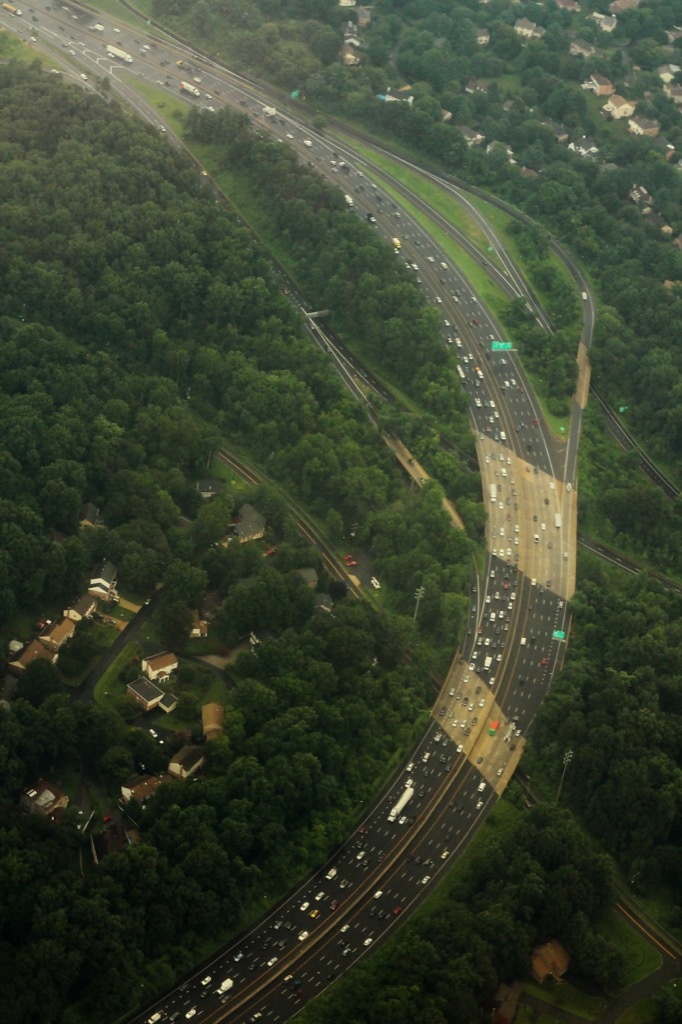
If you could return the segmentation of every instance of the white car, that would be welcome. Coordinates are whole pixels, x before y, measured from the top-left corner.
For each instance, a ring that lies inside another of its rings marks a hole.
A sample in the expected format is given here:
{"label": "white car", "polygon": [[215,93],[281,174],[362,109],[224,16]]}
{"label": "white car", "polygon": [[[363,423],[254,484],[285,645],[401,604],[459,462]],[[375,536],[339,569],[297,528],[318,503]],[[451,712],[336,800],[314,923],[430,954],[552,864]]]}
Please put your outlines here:
{"label": "white car", "polygon": [[373,941],[373,937],[369,937],[365,939],[363,944],[365,947],[370,946]]}
{"label": "white car", "polygon": [[422,878],[421,883],[421,884],[426,885],[430,880],[431,876],[427,875]]}
{"label": "white car", "polygon": [[278,961],[278,957],[274,956],[267,962],[267,966],[270,967],[274,966]]}
{"label": "white car", "polygon": [[309,908],[310,904],[307,900],[300,907],[300,911],[304,912]]}
{"label": "white car", "polygon": [[347,932],[349,930],[350,926],[349,924],[345,924],[345,925],[341,927],[340,932],[343,933]]}
{"label": "white car", "polygon": [[381,589],[381,585],[377,578],[376,577],[372,577],[370,581],[371,584],[373,588],[377,590]]}
{"label": "white car", "polygon": [[479,701],[479,707],[481,708],[485,706],[485,698],[481,698]]}
{"label": "white car", "polygon": [[312,142],[309,140],[304,140],[303,143],[307,148],[312,148]]}
{"label": "white car", "polygon": [[316,894],[315,899],[318,902],[324,898],[325,892],[321,891]]}
{"label": "white car", "polygon": [[309,933],[308,931],[303,931],[299,933],[298,938],[299,941],[303,941],[308,937]]}
{"label": "white car", "polygon": [[149,728],[149,734],[154,738],[158,738],[158,734],[157,733],[153,728]]}
{"label": "white car", "polygon": [[441,856],[441,860],[446,860],[449,855],[449,849],[448,851],[447,849],[442,852]]}
{"label": "white car", "polygon": [[196,1008],[191,1008],[185,1015],[186,1019],[189,1019],[195,1016],[197,1012]]}
{"label": "white car", "polygon": [[201,981],[201,985],[204,987],[208,986],[211,982],[211,980],[212,980],[210,975],[208,975]]}

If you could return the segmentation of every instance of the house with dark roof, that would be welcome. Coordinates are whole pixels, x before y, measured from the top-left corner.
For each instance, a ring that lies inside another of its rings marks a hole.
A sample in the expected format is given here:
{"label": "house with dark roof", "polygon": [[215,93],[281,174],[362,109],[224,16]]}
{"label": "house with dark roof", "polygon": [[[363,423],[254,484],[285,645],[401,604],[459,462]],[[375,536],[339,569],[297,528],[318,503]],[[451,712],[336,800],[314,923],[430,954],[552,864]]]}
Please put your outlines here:
{"label": "house with dark roof", "polygon": [[205,762],[205,756],[202,748],[196,746],[186,745],[170,760],[168,767],[168,772],[176,778],[185,779],[196,773],[202,767]]}
{"label": "house with dark roof", "polygon": [[571,41],[569,48],[569,54],[579,56],[586,58],[593,56],[596,51],[594,46],[586,41],[581,39],[576,39]]}
{"label": "house with dark roof", "polygon": [[660,126],[657,121],[648,119],[638,115],[628,119],[628,129],[629,133],[638,136],[642,136],[654,138],[659,134]]}
{"label": "house with dark roof", "polygon": [[225,482],[219,479],[206,478],[196,481],[196,488],[203,500],[209,500],[224,490]]}
{"label": "house with dark roof", "polygon": [[91,502],[87,502],[82,506],[79,517],[79,524],[81,528],[94,528],[101,527],[103,524],[100,514],[99,508]]}
{"label": "house with dark roof", "polygon": [[238,514],[233,524],[233,530],[240,543],[245,543],[249,541],[261,539],[264,535],[266,522],[265,518],[252,504],[246,503],[238,510]]}
{"label": "house with dark roof", "polygon": [[457,125],[456,128],[463,137],[468,147],[479,145],[484,141],[485,137],[478,132],[464,125]]}
{"label": "house with dark roof", "polygon": [[313,567],[306,567],[295,570],[306,585],[312,589],[316,589],[319,579],[317,572]]}
{"label": "house with dark roof", "polygon": [[97,608],[97,599],[88,593],[85,593],[69,607],[65,609],[63,613],[65,618],[69,619],[76,623],[80,622],[84,619],[90,619]]}
{"label": "house with dark roof", "polygon": [[136,800],[139,804],[144,804],[149,798],[155,794],[156,790],[163,780],[163,779],[146,774],[144,775],[136,776],[131,779],[125,784],[121,786],[121,796],[124,803],[128,803],[132,800]]}
{"label": "house with dark roof", "polygon": [[158,704],[158,708],[168,714],[172,712],[177,706],[179,697],[169,692],[163,694],[163,696]]}
{"label": "house with dark roof", "polygon": [[139,703],[145,711],[151,710],[158,705],[164,696],[164,692],[153,682],[142,676],[127,685],[127,693]]}
{"label": "house with dark roof", "polygon": [[490,39],[490,31],[486,28],[480,28],[476,30],[476,41],[479,46],[488,46]]}
{"label": "house with dark roof", "polygon": [[118,597],[117,590],[117,577],[118,571],[116,566],[112,562],[105,560],[95,571],[90,581],[88,589],[89,594],[105,601],[109,601]]}

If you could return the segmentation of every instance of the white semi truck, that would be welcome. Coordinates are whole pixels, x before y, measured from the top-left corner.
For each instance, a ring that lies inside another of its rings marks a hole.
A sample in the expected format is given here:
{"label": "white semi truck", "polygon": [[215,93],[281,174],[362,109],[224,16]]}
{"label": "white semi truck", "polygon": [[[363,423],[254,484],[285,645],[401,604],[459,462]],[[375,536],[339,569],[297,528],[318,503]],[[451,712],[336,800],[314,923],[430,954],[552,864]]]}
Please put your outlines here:
{"label": "white semi truck", "polygon": [[388,821],[395,821],[399,816],[414,794],[414,787],[406,787],[398,801],[391,810],[388,817]]}

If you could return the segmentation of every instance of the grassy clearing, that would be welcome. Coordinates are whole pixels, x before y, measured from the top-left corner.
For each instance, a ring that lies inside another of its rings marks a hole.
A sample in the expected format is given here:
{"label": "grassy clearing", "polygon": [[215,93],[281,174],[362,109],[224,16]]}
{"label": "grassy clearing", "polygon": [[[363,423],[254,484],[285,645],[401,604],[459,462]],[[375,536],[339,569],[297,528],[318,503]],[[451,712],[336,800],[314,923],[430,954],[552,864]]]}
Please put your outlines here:
{"label": "grassy clearing", "polygon": [[[200,704],[216,702],[224,706],[228,703],[229,692],[228,685],[225,679],[212,673],[208,685],[200,683],[190,686],[183,685],[181,691],[171,682],[167,688],[177,696],[181,693],[191,693]],[[161,712],[155,717],[154,722],[165,729],[178,730],[196,727],[197,723],[197,715],[192,715],[187,718],[182,717],[177,710],[168,714]]]}
{"label": "grassy clearing", "polygon": [[566,982],[559,985],[549,985],[541,986],[529,981],[524,983],[524,990],[538,999],[548,1004],[575,1014],[587,1021],[594,1021],[600,1016],[606,1005],[606,1001],[601,998],[587,995]]}
{"label": "grassy clearing", "polygon": [[556,1024],[557,1018],[545,1013],[538,1012],[535,1008],[521,1003],[514,1019],[515,1024]]}
{"label": "grassy clearing", "polygon": [[119,675],[127,664],[134,658],[140,656],[140,647],[135,643],[128,643],[96,684],[94,696],[97,703],[103,706],[107,706],[115,710],[117,700],[126,695],[126,685],[118,680]]}
{"label": "grassy clearing", "polygon": [[628,1008],[626,1012],[619,1017],[618,1024],[652,1024],[656,1019],[656,1006],[654,1001],[647,999],[639,1002]]}
{"label": "grassy clearing", "polygon": [[654,948],[632,927],[618,914],[613,909],[600,924],[598,930],[603,937],[614,944],[623,954],[625,958],[626,974],[626,986],[631,984],[649,975],[660,966],[661,958]]}

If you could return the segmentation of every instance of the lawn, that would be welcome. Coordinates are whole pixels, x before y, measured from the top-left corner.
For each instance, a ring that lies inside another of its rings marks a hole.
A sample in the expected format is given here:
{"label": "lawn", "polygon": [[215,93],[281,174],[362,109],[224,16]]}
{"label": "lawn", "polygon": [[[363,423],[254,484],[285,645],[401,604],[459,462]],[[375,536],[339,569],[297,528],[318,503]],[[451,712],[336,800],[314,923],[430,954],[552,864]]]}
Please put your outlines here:
{"label": "lawn", "polygon": [[606,1005],[606,1000],[586,994],[567,983],[540,986],[527,980],[524,984],[525,991],[548,1004],[575,1014],[587,1021],[594,1021],[600,1016]]}
{"label": "lawn", "polygon": [[618,1024],[652,1024],[656,1019],[656,1005],[654,1001],[647,999],[639,1002],[630,1007],[627,1011],[618,1018]]}
{"label": "lawn", "polygon": [[[224,707],[229,703],[229,689],[227,681],[216,674],[212,673],[208,685],[201,683],[191,686],[183,686],[181,693],[191,693],[200,705],[216,702]],[[177,710],[167,714],[162,712],[154,720],[154,724],[166,729],[175,730],[180,730],[197,726],[196,716],[192,716],[188,719],[182,717]],[[168,687],[179,696],[178,689],[174,690],[172,680]]]}
{"label": "lawn", "polygon": [[545,1013],[540,1013],[533,1007],[521,1003],[514,1019],[515,1024],[556,1024],[557,1018]]}
{"label": "lawn", "polygon": [[625,987],[630,985],[653,972],[660,966],[661,960],[660,956],[652,946],[642,938],[636,928],[630,926],[615,910],[611,910],[599,925],[598,930],[603,937],[614,944],[625,956],[626,976]]}
{"label": "lawn", "polygon": [[98,704],[109,707],[116,711],[117,700],[126,695],[126,684],[119,681],[119,676],[127,664],[135,657],[140,657],[140,649],[137,643],[129,643],[123,649],[106,672],[101,677],[96,685],[94,696]]}

